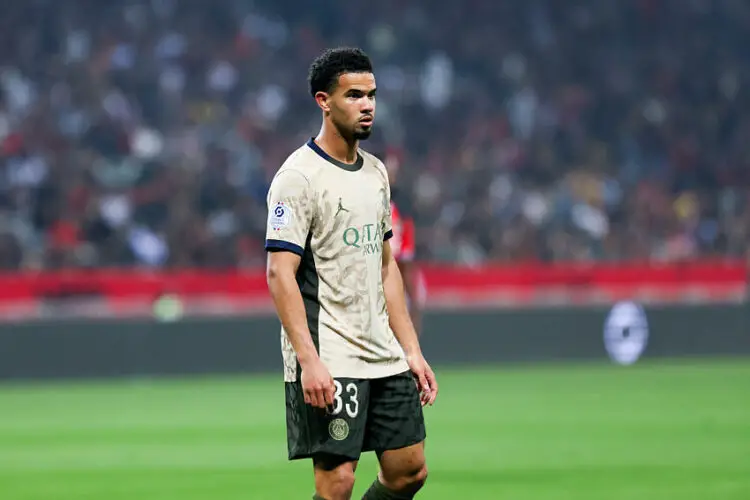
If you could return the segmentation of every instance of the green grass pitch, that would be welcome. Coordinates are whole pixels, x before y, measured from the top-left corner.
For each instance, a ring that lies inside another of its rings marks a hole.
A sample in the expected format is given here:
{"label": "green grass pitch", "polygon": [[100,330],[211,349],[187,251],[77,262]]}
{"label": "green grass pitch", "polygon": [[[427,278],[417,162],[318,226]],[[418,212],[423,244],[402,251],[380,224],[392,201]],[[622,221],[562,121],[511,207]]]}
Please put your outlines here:
{"label": "green grass pitch", "polygon": [[[420,499],[601,500],[750,500],[750,360],[732,360],[643,363],[628,368],[592,364],[437,370],[442,389],[438,404],[427,410],[429,479]],[[289,463],[286,459],[283,394],[280,376],[0,385],[0,500],[190,500],[305,499],[313,496],[310,462]],[[359,498],[376,474],[376,461],[368,454],[360,463],[354,498]]]}

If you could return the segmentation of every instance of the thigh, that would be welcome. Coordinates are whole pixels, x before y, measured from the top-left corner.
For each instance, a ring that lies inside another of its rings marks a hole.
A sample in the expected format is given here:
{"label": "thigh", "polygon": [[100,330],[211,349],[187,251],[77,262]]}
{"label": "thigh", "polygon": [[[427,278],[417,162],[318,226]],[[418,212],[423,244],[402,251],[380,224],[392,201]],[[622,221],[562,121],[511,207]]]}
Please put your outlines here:
{"label": "thigh", "polygon": [[327,409],[314,408],[304,402],[304,396],[300,382],[286,382],[286,407],[288,454],[290,460],[309,458],[317,456],[339,457],[344,461],[353,461],[358,459],[362,451],[367,420],[368,399],[370,388],[368,380],[340,378],[335,380],[336,391],[333,406]]}
{"label": "thigh", "polygon": [[351,499],[351,495],[355,480],[354,475],[358,462],[338,455],[329,455],[324,453],[313,456],[315,487],[316,493],[326,499],[336,500],[341,499]]}
{"label": "thigh", "polygon": [[372,380],[370,386],[370,396],[366,429],[363,446],[363,451],[375,451],[379,453],[389,450],[395,450],[408,447],[423,442],[426,436],[425,423],[421,404],[416,384],[410,372],[406,372],[401,374],[381,379]]}

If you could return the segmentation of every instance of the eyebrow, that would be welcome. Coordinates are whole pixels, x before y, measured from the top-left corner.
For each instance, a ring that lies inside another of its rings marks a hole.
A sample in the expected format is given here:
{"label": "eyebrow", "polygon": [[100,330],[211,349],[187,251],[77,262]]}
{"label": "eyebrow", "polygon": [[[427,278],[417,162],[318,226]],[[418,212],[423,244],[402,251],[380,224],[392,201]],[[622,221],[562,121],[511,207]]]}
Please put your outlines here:
{"label": "eyebrow", "polygon": [[378,92],[376,87],[368,92],[363,91],[365,90],[353,88],[346,91],[346,95],[353,94],[361,94],[374,95]]}

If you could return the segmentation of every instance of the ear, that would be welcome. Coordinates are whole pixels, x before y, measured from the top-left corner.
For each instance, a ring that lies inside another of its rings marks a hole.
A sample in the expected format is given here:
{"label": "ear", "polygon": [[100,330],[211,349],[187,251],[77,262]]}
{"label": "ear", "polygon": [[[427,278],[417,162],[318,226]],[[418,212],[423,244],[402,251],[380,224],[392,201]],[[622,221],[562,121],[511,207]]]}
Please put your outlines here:
{"label": "ear", "polygon": [[326,113],[330,112],[329,94],[324,92],[320,91],[315,94],[315,100],[319,107]]}

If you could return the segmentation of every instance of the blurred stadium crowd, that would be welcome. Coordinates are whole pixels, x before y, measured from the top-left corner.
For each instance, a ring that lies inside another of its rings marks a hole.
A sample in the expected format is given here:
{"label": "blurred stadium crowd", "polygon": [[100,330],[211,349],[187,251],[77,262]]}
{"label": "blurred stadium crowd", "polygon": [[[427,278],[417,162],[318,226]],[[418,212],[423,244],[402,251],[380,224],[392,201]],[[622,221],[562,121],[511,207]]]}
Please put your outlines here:
{"label": "blurred stadium crowd", "polygon": [[319,114],[306,88],[306,71],[311,60],[326,47],[344,44],[362,45],[375,61],[379,88],[377,133],[365,146],[399,169],[398,192],[417,221],[419,259],[468,263],[525,259],[564,260],[678,259],[716,255],[741,256],[750,248],[750,35],[750,3],[743,0],[583,0],[560,2],[552,0],[377,1],[203,0],[30,0],[4,2],[0,19],[0,265],[3,269],[103,266],[258,266],[264,261],[265,193],[271,176],[288,153],[318,132]]}

